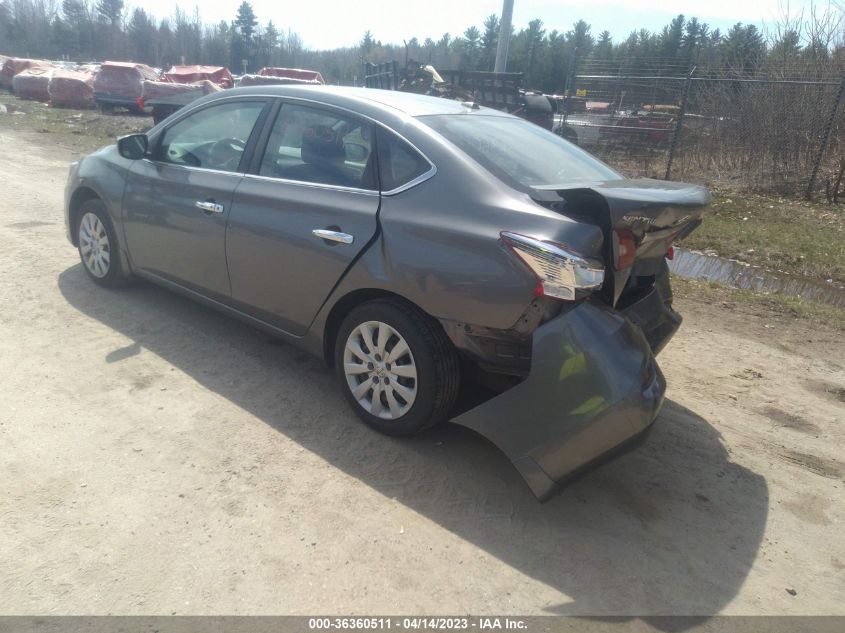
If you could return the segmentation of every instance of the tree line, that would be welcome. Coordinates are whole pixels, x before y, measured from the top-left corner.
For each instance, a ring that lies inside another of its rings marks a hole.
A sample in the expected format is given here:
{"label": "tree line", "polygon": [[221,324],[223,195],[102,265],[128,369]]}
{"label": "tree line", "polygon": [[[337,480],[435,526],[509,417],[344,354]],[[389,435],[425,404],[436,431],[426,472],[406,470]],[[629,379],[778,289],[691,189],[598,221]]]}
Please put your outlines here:
{"label": "tree line", "polygon": [[[206,25],[197,8],[191,15],[177,7],[172,16],[157,18],[142,8],[127,10],[122,0],[0,0],[0,54],[78,61],[131,60],[162,68],[181,63],[228,66],[234,72],[254,71],[263,66],[298,66],[316,69],[331,83],[361,84],[363,62],[406,61],[411,59],[443,69],[492,70],[499,36],[499,17],[493,14],[455,36],[445,32],[440,38],[413,39],[400,43],[381,43],[368,30],[356,46],[323,51],[306,49],[291,24],[286,29],[270,20],[262,24],[249,2],[243,1],[232,20]],[[748,76],[759,75],[826,79],[845,73],[845,53],[842,9],[831,7],[782,20],[764,34],[756,25],[739,23],[724,32],[695,18],[679,15],[658,31],[635,30],[626,38],[615,42],[607,30],[596,33],[590,24],[578,19],[569,31],[550,30],[537,18],[524,28],[512,31],[508,70],[525,74],[524,85],[551,93],[565,90],[574,72],[601,74],[638,74],[681,75],[696,67],[697,72]]]}

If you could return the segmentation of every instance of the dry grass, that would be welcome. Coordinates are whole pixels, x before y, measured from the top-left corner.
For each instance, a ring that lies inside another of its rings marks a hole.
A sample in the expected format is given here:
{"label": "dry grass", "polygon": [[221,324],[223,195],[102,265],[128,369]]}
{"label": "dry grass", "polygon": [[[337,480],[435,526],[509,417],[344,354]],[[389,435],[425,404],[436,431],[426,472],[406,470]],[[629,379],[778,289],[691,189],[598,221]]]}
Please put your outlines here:
{"label": "dry grass", "polygon": [[818,323],[823,323],[841,330],[845,330],[845,309],[817,303],[799,298],[777,294],[760,293],[749,290],[736,289],[722,284],[701,280],[687,279],[673,276],[672,285],[674,294],[683,299],[715,305],[720,304],[727,309],[734,310],[737,304],[749,306],[764,310],[768,313],[779,318],[789,320],[795,319],[808,320]]}
{"label": "dry grass", "polygon": [[152,127],[152,117],[125,115],[104,115],[95,110],[84,110],[57,108],[34,101],[20,99],[9,93],[0,91],[0,104],[15,112],[0,113],[0,130],[4,127],[49,135],[49,143],[54,143],[82,154],[88,153],[112,142],[119,136],[144,131]]}
{"label": "dry grass", "polygon": [[781,197],[741,193],[717,193],[702,225],[683,242],[683,247],[712,251],[721,256],[781,271],[845,283],[845,207]]}

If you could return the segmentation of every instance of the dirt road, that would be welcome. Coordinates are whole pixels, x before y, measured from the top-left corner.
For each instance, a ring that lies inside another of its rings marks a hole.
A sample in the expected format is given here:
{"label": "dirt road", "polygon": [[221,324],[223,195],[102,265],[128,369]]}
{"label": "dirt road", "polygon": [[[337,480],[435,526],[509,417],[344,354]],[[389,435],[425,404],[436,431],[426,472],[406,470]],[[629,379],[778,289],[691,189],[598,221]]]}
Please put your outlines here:
{"label": "dirt road", "polygon": [[0,613],[147,614],[415,613],[612,614],[845,614],[845,457],[845,347],[841,331],[740,304],[707,304],[689,297],[678,300],[687,322],[659,359],[669,382],[668,401],[646,445],[589,474],[545,505],[537,503],[502,454],[469,431],[447,426],[410,441],[399,441],[372,433],[350,414],[330,374],[317,361],[250,328],[146,283],[121,291],[105,291],[88,281],[64,235],[60,201],[71,153],[49,144],[49,136],[14,131],[0,123],[3,208],[0,223],[0,487]]}

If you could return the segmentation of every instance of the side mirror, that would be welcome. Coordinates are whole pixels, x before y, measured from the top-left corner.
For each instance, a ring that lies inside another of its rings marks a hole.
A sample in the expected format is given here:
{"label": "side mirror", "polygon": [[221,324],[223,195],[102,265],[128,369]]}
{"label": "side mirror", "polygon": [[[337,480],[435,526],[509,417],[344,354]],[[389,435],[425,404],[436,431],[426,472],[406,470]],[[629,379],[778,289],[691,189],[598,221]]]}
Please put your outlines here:
{"label": "side mirror", "polygon": [[146,134],[133,134],[119,138],[117,142],[118,150],[119,154],[126,159],[135,160],[141,159],[146,155],[148,147],[148,140]]}

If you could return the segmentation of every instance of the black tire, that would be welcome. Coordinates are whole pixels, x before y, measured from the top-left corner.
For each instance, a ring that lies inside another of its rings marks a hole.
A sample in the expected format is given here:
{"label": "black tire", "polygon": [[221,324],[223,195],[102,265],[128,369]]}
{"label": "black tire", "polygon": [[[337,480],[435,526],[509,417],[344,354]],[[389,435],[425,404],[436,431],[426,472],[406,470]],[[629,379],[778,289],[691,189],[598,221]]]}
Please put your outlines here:
{"label": "black tire", "polygon": [[571,143],[578,146],[578,139],[577,135],[573,129],[567,126],[559,127],[555,130],[555,133]]}
{"label": "black tire", "polygon": [[[340,326],[336,340],[334,357],[336,373],[346,398],[357,415],[367,424],[378,431],[391,436],[410,436],[445,420],[453,408],[460,386],[460,372],[457,353],[439,323],[409,304],[395,300],[379,299],[361,304],[350,312]],[[416,396],[406,413],[394,419],[384,419],[371,414],[354,396],[344,368],[344,355],[348,338],[360,325],[373,320],[386,324],[404,338],[412,355],[417,375],[416,382]]]}
{"label": "black tire", "polygon": [[152,111],[152,115],[155,126],[170,116],[179,110],[180,108],[172,106],[153,106]]}
{"label": "black tire", "polygon": [[[113,288],[126,285],[131,277],[123,267],[120,245],[115,231],[105,207],[101,200],[94,198],[84,202],[76,215],[76,220],[74,229],[81,263],[86,273],[93,281],[102,286]],[[84,239],[81,234],[83,222],[88,215],[96,216],[103,228],[107,237],[107,244],[101,248],[108,256],[108,264],[104,275],[101,269],[96,272],[91,269],[95,267],[86,262],[85,246]]]}

